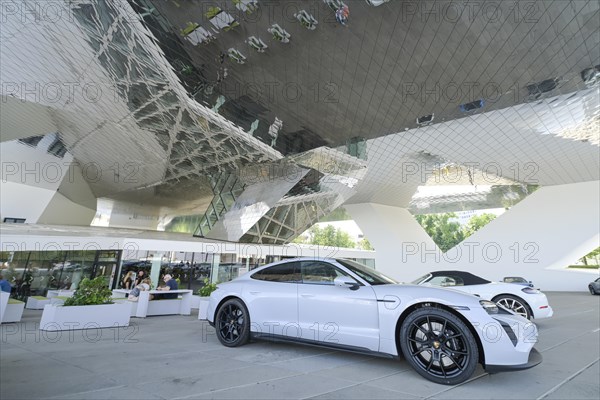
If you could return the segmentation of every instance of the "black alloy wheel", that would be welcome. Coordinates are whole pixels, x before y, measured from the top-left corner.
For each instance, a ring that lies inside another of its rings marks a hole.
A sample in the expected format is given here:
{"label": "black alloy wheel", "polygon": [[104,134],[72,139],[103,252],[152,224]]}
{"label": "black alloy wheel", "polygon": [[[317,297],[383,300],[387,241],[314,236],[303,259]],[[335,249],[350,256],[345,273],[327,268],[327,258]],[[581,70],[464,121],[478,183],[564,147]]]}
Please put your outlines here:
{"label": "black alloy wheel", "polygon": [[458,317],[446,310],[430,307],[425,307],[413,311],[403,322],[400,332],[400,343],[402,352],[405,358],[420,375],[436,383],[450,385],[454,385],[466,381],[474,372],[479,359],[479,353],[476,341],[470,330]]}
{"label": "black alloy wheel", "polygon": [[531,319],[533,315],[529,306],[525,301],[515,296],[509,295],[502,295],[495,297],[492,301],[505,308],[511,310],[517,314],[527,319]]}
{"label": "black alloy wheel", "polygon": [[243,302],[236,298],[225,301],[218,309],[215,320],[215,328],[218,340],[225,346],[230,347],[235,347],[243,345],[249,341],[250,333],[250,322],[247,309]]}

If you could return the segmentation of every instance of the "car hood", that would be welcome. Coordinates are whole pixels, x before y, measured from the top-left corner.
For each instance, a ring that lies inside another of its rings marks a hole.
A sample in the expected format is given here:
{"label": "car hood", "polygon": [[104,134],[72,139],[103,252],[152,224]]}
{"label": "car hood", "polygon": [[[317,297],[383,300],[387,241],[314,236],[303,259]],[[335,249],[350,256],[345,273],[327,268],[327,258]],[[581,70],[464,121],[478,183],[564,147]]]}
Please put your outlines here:
{"label": "car hood", "polygon": [[470,305],[479,306],[480,298],[476,296],[463,292],[457,290],[432,286],[423,286],[408,284],[388,284],[386,285],[376,285],[372,287],[378,299],[381,300],[386,296],[391,296],[416,298],[433,301],[440,301],[447,304],[458,305]]}

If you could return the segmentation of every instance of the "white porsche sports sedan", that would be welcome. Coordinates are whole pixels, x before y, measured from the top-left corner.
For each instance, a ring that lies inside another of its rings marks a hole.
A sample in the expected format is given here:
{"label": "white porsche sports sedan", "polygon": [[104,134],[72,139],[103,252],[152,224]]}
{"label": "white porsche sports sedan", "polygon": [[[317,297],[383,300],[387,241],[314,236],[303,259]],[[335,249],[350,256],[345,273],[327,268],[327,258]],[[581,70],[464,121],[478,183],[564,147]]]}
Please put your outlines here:
{"label": "white porsche sports sedan", "polygon": [[426,274],[411,283],[418,285],[439,286],[457,290],[475,295],[483,299],[492,301],[505,308],[509,309],[518,314],[528,319],[537,318],[535,319],[550,318],[553,314],[553,310],[548,301],[546,295],[539,290],[531,287],[525,287],[519,284],[499,282],[492,282],[465,271],[437,271]]}
{"label": "white porsche sports sedan", "polygon": [[218,285],[218,289],[211,294],[208,310],[208,321],[214,327],[219,341],[225,346],[233,347],[245,344],[253,337],[275,340],[288,340],[389,357],[397,357],[401,354],[419,374],[432,381],[443,384],[458,384],[468,379],[480,362],[488,372],[531,368],[541,362],[541,355],[533,348],[538,334],[536,326],[526,319],[489,301],[471,295],[439,288],[399,284],[374,270],[349,260],[337,259],[299,258],[263,266],[229,282]]}

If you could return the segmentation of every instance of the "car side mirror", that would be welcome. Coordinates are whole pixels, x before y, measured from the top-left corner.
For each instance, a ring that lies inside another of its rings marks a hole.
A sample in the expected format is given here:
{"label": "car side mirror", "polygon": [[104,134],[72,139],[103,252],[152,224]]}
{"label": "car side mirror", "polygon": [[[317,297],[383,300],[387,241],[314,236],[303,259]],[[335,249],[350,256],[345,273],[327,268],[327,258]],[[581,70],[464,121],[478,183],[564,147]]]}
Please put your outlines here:
{"label": "car side mirror", "polygon": [[348,288],[352,290],[356,290],[359,288],[359,284],[353,279],[349,277],[343,276],[339,276],[334,279],[334,284],[335,286],[344,287]]}

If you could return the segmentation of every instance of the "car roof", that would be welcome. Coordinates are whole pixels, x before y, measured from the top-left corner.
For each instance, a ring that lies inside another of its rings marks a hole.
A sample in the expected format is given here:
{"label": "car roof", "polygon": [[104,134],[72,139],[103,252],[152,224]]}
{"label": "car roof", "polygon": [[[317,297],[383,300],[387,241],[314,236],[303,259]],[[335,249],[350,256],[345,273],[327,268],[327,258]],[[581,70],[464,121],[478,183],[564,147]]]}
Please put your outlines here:
{"label": "car roof", "polygon": [[463,281],[463,285],[470,285],[487,284],[491,282],[473,274],[465,271],[449,270],[444,271],[435,271],[430,273],[432,277],[443,276],[455,276],[460,277]]}

